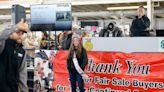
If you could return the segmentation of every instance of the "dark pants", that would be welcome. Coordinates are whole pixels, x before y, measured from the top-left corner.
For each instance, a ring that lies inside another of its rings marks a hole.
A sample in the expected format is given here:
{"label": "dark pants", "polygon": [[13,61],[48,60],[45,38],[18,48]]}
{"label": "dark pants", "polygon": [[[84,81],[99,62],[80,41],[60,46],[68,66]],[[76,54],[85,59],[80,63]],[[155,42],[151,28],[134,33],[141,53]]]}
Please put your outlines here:
{"label": "dark pants", "polygon": [[70,78],[71,88],[71,92],[76,92],[76,80],[78,83],[78,87],[79,85],[80,92],[84,92],[84,82],[81,75],[77,73],[74,74],[74,73],[70,74],[69,73]]}

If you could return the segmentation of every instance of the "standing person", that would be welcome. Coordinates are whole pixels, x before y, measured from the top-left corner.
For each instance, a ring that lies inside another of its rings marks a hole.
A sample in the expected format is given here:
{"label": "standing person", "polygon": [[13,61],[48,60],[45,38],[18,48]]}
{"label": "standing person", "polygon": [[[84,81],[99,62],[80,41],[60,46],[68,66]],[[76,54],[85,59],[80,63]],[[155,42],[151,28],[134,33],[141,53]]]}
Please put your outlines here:
{"label": "standing person", "polygon": [[138,15],[138,16],[135,17],[137,18],[133,20],[130,30],[131,34],[130,32],[131,36],[150,36],[148,29],[150,26],[150,22],[149,18],[145,15],[145,10],[143,6],[140,6],[137,11]]}
{"label": "standing person", "polygon": [[7,39],[6,41],[5,39],[5,45],[3,50],[0,54],[0,61],[1,59],[0,66],[0,92],[20,92],[18,91],[19,89],[17,88],[20,88],[20,91],[23,92],[28,92],[27,86],[26,84],[27,78],[27,74],[25,62],[24,63],[23,59],[25,55],[25,51],[23,50],[22,46],[20,46],[22,35],[26,32],[27,32],[28,27],[27,23],[24,22],[24,20],[22,20],[15,26],[11,26],[5,29],[4,31],[11,31],[14,33],[11,33]]}
{"label": "standing person", "polygon": [[75,24],[75,25],[72,26],[72,30],[67,32],[65,36],[64,35],[63,46],[63,50],[68,50],[70,48],[72,40],[72,35],[76,34],[77,32],[80,28],[79,26]]}
{"label": "standing person", "polygon": [[58,50],[62,50],[63,48],[63,43],[64,37],[64,33],[60,33],[58,36],[58,45],[57,43],[58,47]]}
{"label": "standing person", "polygon": [[48,49],[49,48],[48,45],[48,38],[49,34],[48,36],[47,32],[42,32],[42,39],[40,45],[40,49]]}
{"label": "standing person", "polygon": [[122,31],[117,25],[116,27],[116,22],[110,22],[107,27],[108,28],[102,29],[99,33],[99,37],[123,37],[124,36]]}
{"label": "standing person", "polygon": [[34,39],[33,34],[30,30],[29,33],[28,31],[26,35],[28,36],[24,37],[24,39],[22,43],[24,47],[25,50],[26,48],[26,60],[27,60],[29,64],[26,65],[30,65],[31,68],[33,65],[35,54],[35,48],[36,50],[39,46],[36,40]]}
{"label": "standing person", "polygon": [[[80,71],[76,68],[79,67],[83,72],[85,68],[85,67],[88,63],[88,59],[86,50],[84,48],[80,42],[80,37],[77,35],[73,35],[72,40],[71,46],[69,50],[69,54],[67,60],[67,68],[69,72],[70,81],[71,85],[71,88],[72,92],[76,92],[76,80],[78,83],[78,87],[79,85],[80,92],[84,92],[84,82],[82,78],[82,76],[86,76],[84,74],[86,73],[82,72],[78,72]],[[75,62],[76,60],[76,64],[75,66]]]}
{"label": "standing person", "polygon": [[17,45],[16,52],[18,55],[19,62],[18,63],[19,66],[18,67],[19,71],[18,69],[19,76],[18,74],[19,78],[18,81],[19,85],[18,83],[19,92],[28,92],[27,81],[27,67],[26,69],[27,65],[25,59],[26,53],[24,49],[23,48],[22,40],[23,41],[22,39],[18,39],[17,41]]}
{"label": "standing person", "polygon": [[63,50],[68,50],[70,47],[73,33],[72,31],[68,31],[66,34],[66,36],[63,40]]}
{"label": "standing person", "polygon": [[42,88],[39,80],[36,80],[34,83],[34,91],[32,92],[42,92]]}

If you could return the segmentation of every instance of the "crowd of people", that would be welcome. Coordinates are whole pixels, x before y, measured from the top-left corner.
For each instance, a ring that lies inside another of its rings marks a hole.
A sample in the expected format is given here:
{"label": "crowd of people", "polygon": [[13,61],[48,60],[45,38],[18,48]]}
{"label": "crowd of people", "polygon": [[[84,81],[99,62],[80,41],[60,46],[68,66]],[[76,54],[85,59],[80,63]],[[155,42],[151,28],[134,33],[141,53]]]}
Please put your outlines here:
{"label": "crowd of people", "polygon": [[[117,23],[115,21],[111,22],[104,28],[100,30],[89,30],[82,28],[79,27],[81,26],[75,25],[74,24],[71,31],[62,31],[57,35],[53,34],[49,34],[45,31],[43,31],[40,38],[35,37],[35,33],[33,32],[29,32],[25,35],[24,39],[23,44],[26,49],[45,49],[54,50],[52,49],[61,50],[67,50],[69,49],[73,33],[74,34],[78,34],[82,40],[83,37],[142,37],[153,36],[156,34],[151,34],[152,32],[150,29],[150,22],[149,18],[145,15],[145,10],[143,6],[140,6],[137,11],[137,15],[135,19],[132,22],[129,33],[128,34],[130,35],[127,35],[123,29],[119,27]],[[29,53],[27,57],[32,58],[28,56],[35,56],[33,55],[32,55],[32,51],[29,50],[28,53]],[[56,36],[56,40],[55,38]],[[34,43],[31,43],[32,42]],[[31,52],[31,55],[30,54]]]}
{"label": "crowd of people", "polygon": [[[26,59],[29,59],[33,61],[36,57],[38,57],[42,58],[42,59],[35,60],[36,62],[35,67],[34,65],[35,71],[35,76],[39,76],[35,81],[35,92],[41,92],[41,90],[45,90],[45,86],[43,89],[41,85],[43,84],[48,88],[52,85],[49,85],[50,80],[54,80],[51,77],[54,75],[50,72],[52,72],[53,68],[51,57],[44,57],[44,60],[41,53],[41,57],[39,56],[40,54],[35,54],[35,49],[47,49],[56,50],[54,49],[61,50],[69,50],[69,55],[67,61],[67,65],[70,76],[70,81],[72,89],[72,92],[75,92],[76,82],[75,77],[78,77],[80,92],[84,92],[83,86],[84,88],[84,86],[82,78],[83,76],[83,72],[79,72],[74,66],[71,66],[77,61],[79,65],[82,69],[83,71],[88,62],[85,48],[82,45],[82,38],[85,37],[123,37],[125,36],[123,31],[117,26],[116,27],[116,22],[112,22],[108,24],[108,26],[100,31],[99,34],[95,29],[92,33],[88,33],[88,31],[84,30],[78,26],[74,25],[71,31],[65,31],[60,33],[57,37],[57,41],[56,43],[54,37],[51,38],[46,32],[42,32],[42,37],[40,38],[35,37],[35,33],[28,30],[28,24],[22,20],[17,24],[12,26],[7,27],[3,32],[0,32],[0,61],[1,59],[0,66],[0,92],[18,92],[19,89],[20,91],[21,92],[28,92],[28,89],[26,84],[27,80],[27,75],[26,62],[24,61],[25,55],[25,48],[27,51]],[[150,25],[150,21],[146,15],[145,14],[145,10],[143,6],[140,6],[137,11],[138,12],[138,16],[133,20],[130,30],[130,36],[134,37],[145,36],[150,36],[149,29]],[[45,66],[50,71],[45,74]],[[81,56],[85,57],[83,58],[79,57]],[[42,80],[44,80],[44,84],[43,82]],[[77,35],[79,36],[74,36]]]}

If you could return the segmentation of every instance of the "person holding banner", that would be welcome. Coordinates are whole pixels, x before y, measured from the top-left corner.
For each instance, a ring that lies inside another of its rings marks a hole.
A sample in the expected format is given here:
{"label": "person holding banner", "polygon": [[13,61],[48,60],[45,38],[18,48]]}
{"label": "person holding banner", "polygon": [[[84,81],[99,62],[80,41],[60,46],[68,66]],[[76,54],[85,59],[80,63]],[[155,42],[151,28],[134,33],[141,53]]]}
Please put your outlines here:
{"label": "person holding banner", "polygon": [[69,50],[69,54],[67,58],[67,68],[69,72],[70,81],[71,85],[71,92],[76,92],[76,80],[78,83],[78,87],[79,85],[80,92],[84,92],[84,83],[83,78],[86,78],[87,76],[84,72],[85,67],[88,63],[88,58],[86,50],[85,50],[80,41],[80,37],[76,34],[75,33],[72,37],[72,40],[71,45]]}

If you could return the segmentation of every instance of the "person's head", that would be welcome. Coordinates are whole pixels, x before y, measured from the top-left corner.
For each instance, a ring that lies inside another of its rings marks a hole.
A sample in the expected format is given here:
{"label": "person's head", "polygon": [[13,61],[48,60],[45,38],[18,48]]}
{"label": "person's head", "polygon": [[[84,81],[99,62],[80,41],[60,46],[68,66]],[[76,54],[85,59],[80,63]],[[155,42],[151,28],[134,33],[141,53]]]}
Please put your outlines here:
{"label": "person's head", "polygon": [[81,28],[76,24],[75,23],[72,27],[72,32],[74,33]]}
{"label": "person's head", "polygon": [[43,31],[45,32],[42,32],[42,39],[45,40],[46,40],[48,36],[47,32]]}
{"label": "person's head", "polygon": [[50,50],[54,50],[55,49],[55,45],[51,45],[50,48]]}
{"label": "person's head", "polygon": [[69,56],[73,57],[74,51],[76,51],[77,56],[80,57],[82,49],[83,48],[81,43],[80,40],[80,36],[76,34],[75,33],[72,37],[72,40],[71,45],[69,51],[70,51]]}
{"label": "person's head", "polygon": [[138,7],[137,12],[138,16],[142,17],[143,16],[145,15],[145,10],[143,6],[139,6],[139,9]]}
{"label": "person's head", "polygon": [[47,41],[43,41],[43,45],[45,46],[49,43]]}
{"label": "person's head", "polygon": [[80,47],[81,43],[80,44],[80,39],[79,35],[76,35],[76,34],[72,36],[72,44],[74,48],[76,48]]}
{"label": "person's head", "polygon": [[62,42],[64,38],[64,34],[62,33],[61,32],[58,36],[59,43],[60,42]]}
{"label": "person's head", "polygon": [[11,39],[16,41],[20,39],[20,36],[16,33],[18,32],[14,32],[8,37]]}
{"label": "person's head", "polygon": [[37,80],[36,79],[35,84],[39,84],[39,80]]}
{"label": "person's head", "polygon": [[82,33],[82,37],[86,37],[87,34],[86,31],[83,31]]}
{"label": "person's head", "polygon": [[18,43],[22,43],[22,40],[23,34],[27,32],[28,30],[28,24],[25,22],[24,21],[23,19],[17,24],[18,30],[17,32],[13,32],[9,37],[9,38],[18,42]]}
{"label": "person's head", "polygon": [[116,23],[117,22],[110,22],[107,27],[107,30],[112,31],[114,31]]}

